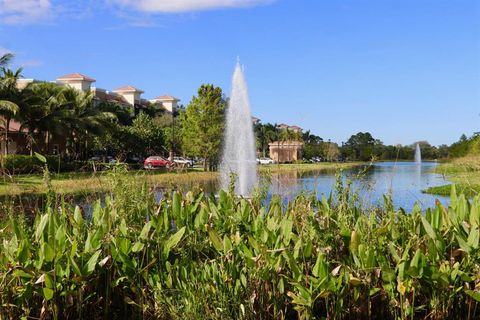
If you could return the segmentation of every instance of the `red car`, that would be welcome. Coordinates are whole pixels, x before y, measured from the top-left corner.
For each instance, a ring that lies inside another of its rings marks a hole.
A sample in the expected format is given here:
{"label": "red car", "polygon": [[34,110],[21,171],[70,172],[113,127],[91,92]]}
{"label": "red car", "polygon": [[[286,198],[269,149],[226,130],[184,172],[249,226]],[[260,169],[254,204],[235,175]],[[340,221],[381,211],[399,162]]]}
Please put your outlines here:
{"label": "red car", "polygon": [[174,163],[162,157],[158,156],[149,156],[151,157],[146,158],[144,162],[144,168],[147,169],[151,169],[163,167],[170,167]]}

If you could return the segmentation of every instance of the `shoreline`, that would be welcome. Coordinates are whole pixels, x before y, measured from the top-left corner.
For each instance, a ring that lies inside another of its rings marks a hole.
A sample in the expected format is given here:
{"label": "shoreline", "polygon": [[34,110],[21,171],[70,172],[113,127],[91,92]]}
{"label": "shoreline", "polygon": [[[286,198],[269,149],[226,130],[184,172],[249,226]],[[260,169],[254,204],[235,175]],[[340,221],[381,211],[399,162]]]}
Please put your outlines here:
{"label": "shoreline", "polygon": [[442,175],[448,179],[450,183],[444,185],[428,188],[422,191],[425,193],[445,196],[449,196],[452,186],[454,184],[458,192],[462,192],[471,197],[478,195],[480,192],[480,157],[465,157],[463,158],[453,159],[453,160],[439,164],[433,171],[438,174]]}
{"label": "shoreline", "polygon": [[[112,188],[109,179],[115,175],[119,175],[123,178],[131,178],[135,179],[137,183],[147,183],[148,187],[155,188],[193,184],[215,183],[219,177],[219,172],[214,171],[206,172],[196,167],[185,172],[167,172],[163,170],[156,170],[152,171],[142,170],[134,170],[120,173],[116,173],[112,171],[88,172],[81,172],[63,173],[57,174],[51,173],[51,183],[54,192],[58,194],[81,194],[103,192]],[[0,197],[16,196],[37,195],[44,194],[48,190],[43,178],[43,174],[34,174],[14,176],[10,179],[4,176],[0,183]],[[258,166],[258,174],[266,174],[288,172],[308,172],[335,171],[353,168],[357,166],[365,164],[360,162],[352,162],[348,163],[333,163],[264,165]]]}

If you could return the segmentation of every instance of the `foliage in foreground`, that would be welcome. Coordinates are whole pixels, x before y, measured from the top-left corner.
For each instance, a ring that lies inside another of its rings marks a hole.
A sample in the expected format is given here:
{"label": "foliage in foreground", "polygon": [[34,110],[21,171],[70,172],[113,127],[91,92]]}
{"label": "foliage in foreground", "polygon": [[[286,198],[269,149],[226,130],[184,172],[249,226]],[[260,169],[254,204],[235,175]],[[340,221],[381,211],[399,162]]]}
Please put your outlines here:
{"label": "foliage in foreground", "polygon": [[395,211],[387,197],[383,208],[368,212],[356,206],[347,188],[339,187],[337,196],[319,200],[301,194],[285,208],[279,199],[273,198],[268,207],[262,206],[259,199],[245,200],[221,191],[218,198],[192,193],[167,195],[157,204],[146,188],[129,188],[120,182],[114,187],[115,195],[95,204],[91,215],[62,203],[49,206],[35,216],[32,226],[14,217],[0,230],[0,318],[15,319],[20,317],[90,319],[106,318],[213,319],[340,319],[344,318],[409,319],[478,319],[480,315],[480,261],[479,240],[480,196],[470,202],[453,190],[449,209],[437,203],[436,207],[423,213],[417,207],[410,213]]}

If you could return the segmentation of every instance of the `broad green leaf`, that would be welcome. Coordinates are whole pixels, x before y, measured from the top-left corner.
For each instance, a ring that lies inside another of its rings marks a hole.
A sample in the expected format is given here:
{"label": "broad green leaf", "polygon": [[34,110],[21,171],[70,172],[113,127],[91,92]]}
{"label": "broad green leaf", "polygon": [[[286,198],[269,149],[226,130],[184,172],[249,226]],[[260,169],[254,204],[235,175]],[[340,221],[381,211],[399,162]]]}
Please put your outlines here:
{"label": "broad green leaf", "polygon": [[217,251],[222,251],[223,247],[222,241],[220,237],[217,233],[216,231],[209,227],[208,226],[208,231],[209,237],[213,245]]}
{"label": "broad green leaf", "polygon": [[15,269],[13,272],[13,276],[18,277],[31,279],[34,276],[30,274],[21,269]]}
{"label": "broad green leaf", "polygon": [[428,222],[424,216],[421,216],[421,220],[424,228],[426,232],[429,236],[431,239],[435,241],[437,238],[436,234],[429,222]]}
{"label": "broad green leaf", "polygon": [[174,219],[180,217],[181,209],[181,198],[178,192],[174,192],[173,197],[172,211],[173,213]]}
{"label": "broad green leaf", "polygon": [[186,230],[186,228],[185,226],[180,229],[168,239],[165,243],[165,251],[168,252],[178,244],[182,238]]}
{"label": "broad green leaf", "polygon": [[86,265],[86,273],[89,274],[93,272],[97,263],[99,257],[101,253],[101,250],[98,250],[91,256]]}
{"label": "broad green leaf", "polygon": [[84,221],[83,217],[82,212],[79,206],[76,206],[74,212],[74,219],[76,223],[80,226],[82,226],[84,222]]}
{"label": "broad green leaf", "polygon": [[37,242],[40,240],[43,234],[44,230],[49,218],[49,214],[43,214],[38,225],[35,232],[35,238]]}
{"label": "broad green leaf", "polygon": [[35,155],[38,160],[44,164],[48,163],[47,162],[47,161],[46,157],[36,152],[35,151]]}
{"label": "broad green leaf", "polygon": [[119,228],[121,235],[126,236],[127,236],[127,229],[126,222],[124,218],[123,217],[120,223]]}
{"label": "broad green leaf", "polygon": [[467,244],[473,249],[477,249],[479,246],[479,229],[477,228],[472,228],[469,235],[467,240]]}
{"label": "broad green leaf", "polygon": [[132,252],[136,253],[142,251],[144,247],[144,243],[143,243],[139,241],[135,242],[135,243],[132,248]]}
{"label": "broad green leaf", "polygon": [[226,254],[230,251],[231,251],[233,247],[232,248],[232,244],[230,240],[227,235],[225,235],[223,241],[223,245],[224,253]]}
{"label": "broad green leaf", "polygon": [[82,276],[83,274],[77,263],[75,261],[73,257],[74,256],[71,256],[69,257],[70,263],[74,272],[77,276]]}
{"label": "broad green leaf", "polygon": [[305,258],[308,259],[310,258],[312,254],[313,246],[312,240],[307,240],[307,242],[305,246],[304,253]]}
{"label": "broad green leaf", "polygon": [[316,262],[312,270],[312,273],[315,277],[323,279],[327,274],[328,272],[328,270],[326,270],[327,267],[325,263],[324,258],[322,254],[318,254]]}
{"label": "broad green leaf", "polygon": [[47,243],[44,243],[42,246],[42,250],[44,254],[44,260],[47,262],[52,262],[55,257],[55,252],[53,248]]}
{"label": "broad green leaf", "polygon": [[52,299],[54,295],[54,291],[52,289],[44,287],[43,290],[43,294],[45,298],[47,301]]}
{"label": "broad green leaf", "polygon": [[54,289],[54,282],[52,278],[49,273],[44,273],[45,277],[44,278],[44,282],[46,287],[52,289]]}
{"label": "broad green leaf", "polygon": [[471,290],[465,290],[466,293],[474,299],[479,302],[480,302],[480,292],[475,291]]}
{"label": "broad green leaf", "polygon": [[27,239],[23,239],[25,240],[20,241],[19,247],[17,253],[17,260],[21,263],[23,263],[27,261],[27,260],[30,256],[29,243]]}
{"label": "broad green leaf", "polygon": [[150,221],[146,223],[142,229],[141,233],[140,234],[139,238],[143,240],[147,240],[148,236],[148,234],[152,225],[152,221]]}
{"label": "broad green leaf", "polygon": [[285,246],[288,246],[292,235],[293,221],[289,218],[283,221],[283,242]]}

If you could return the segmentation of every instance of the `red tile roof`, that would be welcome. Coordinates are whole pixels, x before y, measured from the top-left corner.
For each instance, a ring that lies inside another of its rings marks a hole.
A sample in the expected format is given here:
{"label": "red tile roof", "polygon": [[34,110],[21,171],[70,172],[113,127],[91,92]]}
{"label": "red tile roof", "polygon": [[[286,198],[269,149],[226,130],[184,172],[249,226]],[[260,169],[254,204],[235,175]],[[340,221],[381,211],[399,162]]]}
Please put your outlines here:
{"label": "red tile roof", "polygon": [[116,92],[135,92],[144,93],[144,91],[140,89],[136,88],[132,86],[123,86],[125,87],[121,87],[111,91]]}
{"label": "red tile roof", "polygon": [[155,98],[155,100],[170,101],[179,101],[181,100],[177,98],[172,96],[166,95],[162,95],[164,96],[159,96]]}
{"label": "red tile roof", "polygon": [[103,101],[117,102],[121,104],[129,104],[127,100],[122,96],[118,94],[110,93],[105,92],[105,91],[94,89],[93,91],[96,99]]}
{"label": "red tile roof", "polygon": [[[9,126],[9,130],[11,133],[18,132],[20,131],[21,123],[18,122],[14,120],[11,120]],[[0,125],[0,130],[5,130],[4,125],[3,117],[0,117]],[[27,132],[29,131],[25,128],[23,128],[22,132]]]}
{"label": "red tile roof", "polygon": [[57,80],[82,80],[91,82],[95,82],[96,80],[92,78],[79,73],[73,73],[65,75],[64,75],[57,78]]}

